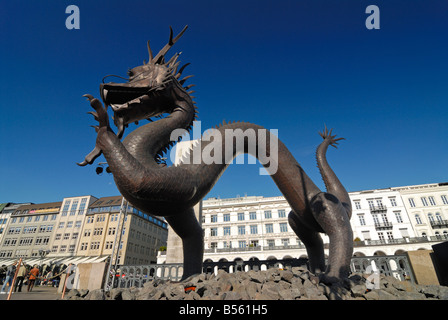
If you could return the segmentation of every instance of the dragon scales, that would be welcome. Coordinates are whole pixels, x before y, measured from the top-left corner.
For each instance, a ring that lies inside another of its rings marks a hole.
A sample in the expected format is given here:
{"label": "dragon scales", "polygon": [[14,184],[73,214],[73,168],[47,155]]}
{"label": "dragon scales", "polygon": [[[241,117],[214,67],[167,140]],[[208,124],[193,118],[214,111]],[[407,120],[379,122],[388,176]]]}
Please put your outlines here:
{"label": "dragon scales", "polygon": [[[103,154],[120,192],[131,204],[140,210],[158,216],[164,216],[171,227],[182,239],[184,258],[183,279],[202,271],[203,249],[203,231],[194,214],[193,208],[212,188],[230,163],[224,159],[210,163],[185,161],[177,166],[168,166],[161,164],[161,155],[176,142],[171,141],[171,132],[176,129],[190,130],[198,113],[190,89],[192,85],[183,87],[189,76],[180,79],[187,64],[179,69],[178,53],[166,62],[165,55],[185,32],[186,26],[175,38],[171,28],[169,43],[154,57],[148,42],[149,62],[129,70],[127,83],[104,83],[100,85],[101,97],[105,106],[91,95],[85,95],[96,112],[91,112],[99,124],[95,128],[97,132],[96,146],[80,165],[92,164],[97,157]],[[326,153],[328,146],[336,147],[338,140],[326,129],[320,134],[324,139],[317,149],[317,163],[328,192],[322,192],[307,175],[282,142],[277,140],[277,169],[271,176],[292,209],[289,215],[289,224],[306,247],[311,271],[320,275],[321,281],[328,283],[341,281],[349,275],[349,266],[353,248],[350,220],[351,214],[351,204],[347,192],[327,162]],[[234,122],[220,125],[215,129],[222,133],[222,146],[226,144],[224,131],[228,129],[254,130],[260,132],[261,126],[245,122]],[[246,138],[243,144],[233,144],[232,158],[242,153],[252,153]],[[129,133],[121,142],[127,124],[144,119],[151,121]],[[325,266],[324,247],[320,233],[326,233],[330,240],[328,264]],[[269,131],[264,143],[256,146],[257,151],[263,150],[265,155],[271,152]],[[118,129],[117,135],[111,129],[107,112],[110,105],[114,112],[114,122]],[[210,142],[203,139],[200,148],[205,149]],[[157,121],[152,121],[151,117],[157,117]],[[158,117],[163,114],[169,114],[164,117]],[[254,157],[261,153],[255,152]]]}

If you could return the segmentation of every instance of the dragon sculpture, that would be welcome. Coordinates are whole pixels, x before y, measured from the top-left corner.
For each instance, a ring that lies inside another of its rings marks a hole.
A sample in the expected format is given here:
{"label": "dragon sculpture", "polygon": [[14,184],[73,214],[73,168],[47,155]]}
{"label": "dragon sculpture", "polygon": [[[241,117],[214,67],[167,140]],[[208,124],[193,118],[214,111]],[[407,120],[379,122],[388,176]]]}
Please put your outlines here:
{"label": "dragon sculpture", "polygon": [[[190,76],[182,78],[182,73],[188,64],[179,68],[178,53],[166,62],[166,54],[185,32],[187,26],[174,38],[171,26],[169,41],[154,57],[148,41],[149,61],[128,71],[127,83],[102,83],[99,88],[103,104],[91,95],[85,95],[95,110],[90,112],[99,123],[95,128],[97,133],[96,146],[80,165],[92,164],[97,157],[103,154],[120,192],[131,204],[140,210],[158,216],[164,216],[171,227],[182,239],[184,258],[183,279],[202,272],[203,248],[203,231],[192,209],[212,188],[229,164],[228,159],[209,164],[184,161],[178,165],[167,166],[161,163],[161,156],[176,142],[171,140],[172,131],[176,129],[190,130],[197,115],[197,110],[190,89],[193,85],[183,86]],[[350,274],[349,266],[353,248],[350,220],[351,214],[351,203],[347,192],[326,161],[327,146],[335,147],[342,138],[337,138],[327,128],[320,134],[324,140],[317,148],[317,163],[328,192],[322,192],[307,175],[282,142],[278,140],[277,171],[270,174],[292,209],[288,217],[290,226],[306,246],[311,271],[320,275],[321,281],[328,283],[342,281]],[[256,157],[262,148],[265,155],[271,152],[270,133],[266,132],[265,143],[257,145],[255,152],[248,147],[247,137],[243,145],[234,143],[232,158],[242,153],[252,153]],[[214,129],[222,133],[222,145],[226,144],[224,130],[243,130],[252,129],[258,132],[265,128],[248,122],[235,122],[221,124]],[[132,130],[121,142],[124,131],[128,124],[145,119],[151,122]],[[328,264],[325,264],[324,247],[320,233],[326,233],[330,240]],[[110,105],[114,113],[113,121],[117,127],[117,135],[110,127],[107,109]],[[205,149],[211,141],[202,141],[200,148]],[[158,117],[156,122],[150,117]]]}

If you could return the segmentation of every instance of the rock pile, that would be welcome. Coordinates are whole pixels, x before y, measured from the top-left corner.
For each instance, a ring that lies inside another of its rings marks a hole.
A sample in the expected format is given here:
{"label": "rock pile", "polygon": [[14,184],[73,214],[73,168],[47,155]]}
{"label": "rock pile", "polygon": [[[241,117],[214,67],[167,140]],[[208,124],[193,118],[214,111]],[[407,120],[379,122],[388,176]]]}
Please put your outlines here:
{"label": "rock pile", "polygon": [[90,300],[425,300],[448,300],[448,287],[440,286],[434,286],[414,285],[409,282],[400,281],[392,277],[380,276],[376,288],[368,289],[370,282],[365,280],[368,275],[354,274],[343,284],[327,285],[319,282],[319,278],[303,268],[295,267],[289,270],[270,269],[266,271],[254,271],[230,273],[220,270],[217,275],[211,274],[202,274],[191,277],[181,282],[155,280],[145,283],[142,288],[116,288],[106,293],[102,290],[78,290],[74,289],[65,295],[64,299],[75,300],[85,299]]}

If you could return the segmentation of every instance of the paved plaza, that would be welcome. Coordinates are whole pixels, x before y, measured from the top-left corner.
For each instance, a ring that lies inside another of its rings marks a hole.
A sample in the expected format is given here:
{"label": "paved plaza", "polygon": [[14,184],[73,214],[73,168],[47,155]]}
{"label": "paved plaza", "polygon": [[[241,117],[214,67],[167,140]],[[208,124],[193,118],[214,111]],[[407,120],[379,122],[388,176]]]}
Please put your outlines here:
{"label": "paved plaza", "polygon": [[[26,292],[26,286],[22,287],[22,292],[16,292],[11,295],[11,300],[56,300],[61,298],[62,294],[57,292],[59,288],[44,286],[35,286],[31,292]],[[7,300],[9,290],[7,294],[0,294],[0,300]]]}

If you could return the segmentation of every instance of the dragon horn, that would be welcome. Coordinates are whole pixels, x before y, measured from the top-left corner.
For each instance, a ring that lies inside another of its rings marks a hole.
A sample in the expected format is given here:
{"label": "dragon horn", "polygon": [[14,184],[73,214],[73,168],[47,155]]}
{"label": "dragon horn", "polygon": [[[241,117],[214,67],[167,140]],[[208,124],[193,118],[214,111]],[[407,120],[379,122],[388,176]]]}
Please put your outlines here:
{"label": "dragon horn", "polygon": [[153,55],[152,51],[150,47],[150,42],[148,39],[147,46],[150,60],[149,58],[149,61],[152,61],[153,59]]}
{"label": "dragon horn", "polygon": [[159,63],[163,61],[165,55],[169,50],[180,38],[186,30],[188,28],[188,24],[187,26],[185,26],[183,30],[173,39],[173,31],[171,25],[170,28],[170,36],[168,44],[165,45],[153,59],[154,63]]}

